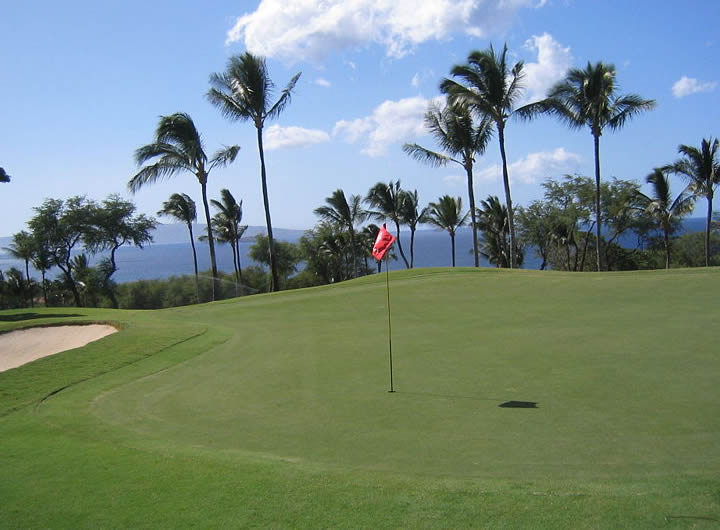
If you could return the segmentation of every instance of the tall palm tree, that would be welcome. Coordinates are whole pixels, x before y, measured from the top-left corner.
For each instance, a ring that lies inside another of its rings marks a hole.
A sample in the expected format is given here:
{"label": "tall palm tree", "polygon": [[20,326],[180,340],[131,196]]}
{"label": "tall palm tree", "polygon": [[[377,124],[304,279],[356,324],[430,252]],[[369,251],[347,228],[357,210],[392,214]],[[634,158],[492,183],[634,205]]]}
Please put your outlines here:
{"label": "tall palm tree", "polygon": [[31,234],[23,230],[13,235],[12,242],[9,247],[5,247],[5,250],[9,252],[14,258],[23,260],[25,264],[26,290],[26,294],[30,304],[30,307],[34,307],[32,292],[32,281],[29,272],[29,264],[35,256],[36,252],[36,242]]}
{"label": "tall palm tree", "polygon": [[365,202],[369,204],[375,210],[369,210],[368,214],[372,217],[380,221],[389,219],[395,223],[397,234],[397,243],[398,249],[407,269],[409,269],[410,265],[403,251],[400,235],[400,225],[402,221],[402,207],[405,197],[405,193],[400,186],[400,179],[395,182],[391,181],[387,184],[379,182],[371,188],[365,198]]}
{"label": "tall palm tree", "polygon": [[240,224],[243,216],[242,201],[237,202],[231,192],[227,189],[221,189],[221,201],[211,200],[211,204],[218,210],[217,214],[213,217],[213,223],[216,229],[224,241],[230,244],[233,252],[234,267],[237,281],[242,283],[242,269],[240,256],[239,241],[249,226]]}
{"label": "tall palm tree", "polygon": [[207,230],[213,280],[212,295],[214,301],[218,281],[215,251],[210,222],[210,215],[207,196],[207,182],[210,171],[215,168],[224,166],[234,161],[240,149],[237,145],[222,148],[216,152],[209,161],[205,153],[202,140],[191,117],[184,113],[176,113],[169,116],[161,116],[156,131],[153,143],[138,148],[135,153],[135,159],[139,166],[151,160],[156,159],[155,163],[146,165],[129,181],[128,186],[131,192],[135,193],[144,186],[171,177],[180,172],[188,171],[194,174],[200,183],[207,226]]}
{"label": "tall palm tree", "polygon": [[638,206],[651,216],[663,232],[664,247],[666,256],[666,269],[670,268],[671,255],[670,242],[670,235],[677,229],[680,219],[691,212],[693,208],[695,197],[684,190],[673,200],[669,180],[662,168],[656,168],[646,178],[646,182],[652,186],[652,197],[638,191]]}
{"label": "tall palm tree", "polygon": [[456,267],[455,252],[455,236],[457,228],[465,224],[470,212],[462,213],[462,201],[461,197],[454,198],[448,195],[441,196],[437,203],[433,202],[429,203],[428,214],[427,212],[426,222],[448,231],[451,241],[451,246],[452,266]]}
{"label": "tall palm tree", "polygon": [[417,189],[412,192],[404,192],[404,199],[401,204],[401,222],[409,227],[410,231],[410,268],[414,268],[414,246],[415,234],[418,224],[425,223],[428,211],[428,207],[420,208],[419,203],[419,199]]}
{"label": "tall palm tree", "polygon": [[330,196],[325,199],[326,205],[317,208],[313,211],[317,215],[324,221],[334,225],[341,229],[345,229],[349,232],[352,260],[352,277],[356,277],[358,265],[356,237],[356,225],[363,222],[367,218],[367,214],[363,209],[361,205],[362,198],[358,195],[351,195],[349,203],[342,189],[338,189]]}
{"label": "tall palm tree", "polygon": [[274,242],[269,204],[262,132],[266,120],[276,118],[290,102],[292,92],[301,74],[296,74],[281,92],[277,100],[273,104],[272,100],[275,86],[268,74],[265,59],[246,52],[246,53],[229,57],[225,72],[211,74],[210,79],[211,88],[207,94],[209,101],[219,109],[223,116],[232,120],[252,121],[257,131],[257,141],[260,160],[262,189],[269,244],[269,257],[272,281],[271,290],[279,290],[278,266],[274,251]]}
{"label": "tall palm tree", "polygon": [[712,204],[715,190],[720,183],[720,162],[718,158],[719,140],[710,138],[702,140],[700,148],[686,145],[679,145],[678,152],[683,156],[668,167],[670,171],[680,175],[689,182],[689,189],[697,196],[706,197],[708,207],[707,212],[705,236],[705,265],[710,266],[710,240],[712,216]]}
{"label": "tall palm tree", "polygon": [[[423,147],[415,143],[403,145],[403,151],[420,162],[436,167],[443,167],[452,162],[461,166],[466,172],[473,236],[473,250],[475,267],[479,267],[479,255],[477,229],[475,213],[475,205],[473,175],[473,168],[476,156],[484,153],[492,133],[493,122],[487,115],[482,118],[476,128],[469,107],[461,104],[447,104],[442,108],[432,102],[425,116],[425,125],[442,149],[442,152],[436,152]],[[412,264],[412,243],[411,245],[411,266]]]}
{"label": "tall palm tree", "polygon": [[[465,103],[483,119],[487,118],[493,122],[498,135],[501,158],[506,204],[509,216],[511,247],[516,249],[512,202],[505,147],[505,128],[510,117],[516,114],[524,118],[530,118],[537,110],[528,105],[518,108],[514,108],[523,93],[523,61],[518,61],[510,68],[507,56],[507,45],[504,46],[502,52],[498,54],[491,45],[487,50],[470,52],[466,64],[452,66],[450,74],[462,82],[446,78],[441,83],[440,88],[442,92],[448,95],[450,103]],[[515,268],[515,257],[511,254],[510,267]]]}
{"label": "tall palm tree", "polygon": [[653,109],[656,101],[644,99],[636,94],[617,95],[616,70],[614,65],[598,62],[594,65],[588,62],[585,69],[573,68],[568,71],[565,79],[551,88],[546,99],[530,106],[530,111],[526,115],[539,111],[548,112],[554,115],[571,128],[580,129],[587,126],[590,130],[594,143],[595,175],[595,200],[597,259],[597,271],[602,270],[601,257],[600,160],[600,137],[605,129],[616,130],[621,129],[628,120],[641,112]]}
{"label": "tall palm tree", "polygon": [[173,193],[167,201],[163,202],[162,209],[156,213],[160,216],[168,216],[185,223],[188,229],[192,251],[195,277],[196,295],[197,302],[200,303],[198,269],[197,258],[193,232],[192,224],[197,218],[196,204],[191,197],[183,193]]}

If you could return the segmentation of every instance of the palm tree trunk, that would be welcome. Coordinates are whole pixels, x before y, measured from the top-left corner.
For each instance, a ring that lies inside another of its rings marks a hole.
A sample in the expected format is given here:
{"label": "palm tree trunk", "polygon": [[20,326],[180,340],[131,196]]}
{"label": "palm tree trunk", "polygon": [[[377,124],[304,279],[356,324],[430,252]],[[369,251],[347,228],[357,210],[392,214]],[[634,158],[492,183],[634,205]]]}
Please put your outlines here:
{"label": "palm tree trunk", "polygon": [[594,142],[595,170],[595,203],[596,225],[596,263],[597,271],[602,271],[601,258],[602,254],[600,204],[600,173],[599,150],[599,134],[593,134]]}
{"label": "palm tree trunk", "polygon": [[409,269],[410,265],[404,253],[401,242],[400,235],[400,225],[398,221],[395,221],[396,228],[397,232],[397,239],[398,247],[399,251],[407,269]]}
{"label": "palm tree trunk", "polygon": [[242,285],[242,271],[240,255],[239,242],[239,238],[236,237],[234,244],[236,251],[237,260],[238,274],[239,280]]}
{"label": "palm tree trunk", "polygon": [[31,281],[29,273],[29,260],[25,259],[26,271],[26,280],[28,296],[30,303],[30,307],[32,308],[34,307],[34,303],[32,293],[32,288]]}
{"label": "palm tree trunk", "polygon": [[670,269],[670,248],[669,235],[667,230],[664,230],[664,242],[666,257],[666,269]]}
{"label": "palm tree trunk", "polygon": [[709,187],[707,198],[708,207],[707,214],[705,236],[705,266],[708,267],[710,266],[710,241],[712,213],[712,209],[713,191],[711,187]]}
{"label": "palm tree trunk", "polygon": [[471,217],[473,238],[473,244],[474,266],[479,268],[479,256],[478,241],[474,193],[473,176],[472,166],[470,165],[465,166],[467,176],[469,204],[471,213]]}
{"label": "palm tree trunk", "polygon": [[206,189],[206,181],[201,181],[202,196],[207,226],[207,234],[210,254],[212,275],[212,301],[215,301],[216,297],[216,288],[218,287],[217,270],[215,248],[210,219],[210,215]]}
{"label": "palm tree trunk", "polygon": [[510,262],[509,264],[511,269],[515,268],[515,232],[513,211],[508,172],[504,140],[504,125],[498,122],[497,125],[502,162],[503,178],[505,193],[507,211],[510,233]]}
{"label": "palm tree trunk", "polygon": [[450,231],[451,247],[452,263],[452,267],[456,267],[455,252],[455,234],[451,232]]}
{"label": "palm tree trunk", "polygon": [[262,126],[256,124],[258,146],[261,165],[261,180],[265,213],[268,238],[269,258],[271,273],[271,284],[270,291],[273,292],[279,290],[279,281],[277,269],[276,258],[274,251],[274,237],[273,237],[268,195],[267,189],[266,174],[262,135]]}
{"label": "palm tree trunk", "polygon": [[198,266],[197,261],[196,248],[195,250],[193,231],[191,222],[187,222],[188,226],[192,251],[193,255],[193,260],[195,277],[196,295],[197,303],[200,304],[199,287]]}
{"label": "palm tree trunk", "polygon": [[414,268],[414,240],[416,228],[415,228],[411,226],[410,228],[411,232],[410,245],[410,269]]}
{"label": "palm tree trunk", "polygon": [[357,262],[356,251],[355,236],[354,229],[350,225],[349,229],[351,241],[352,255],[352,259],[353,263],[352,268],[352,278],[357,278]]}

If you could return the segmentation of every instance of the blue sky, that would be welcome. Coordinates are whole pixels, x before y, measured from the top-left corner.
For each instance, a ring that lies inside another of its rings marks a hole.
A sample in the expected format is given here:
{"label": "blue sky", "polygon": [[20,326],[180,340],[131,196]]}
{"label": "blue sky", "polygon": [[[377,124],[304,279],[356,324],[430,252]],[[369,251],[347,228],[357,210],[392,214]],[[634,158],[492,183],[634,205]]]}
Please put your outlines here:
{"label": "blue sky", "polygon": [[[447,193],[467,197],[461,168],[425,168],[401,152],[403,142],[416,142],[434,149],[432,138],[423,132],[422,116],[430,100],[439,96],[438,84],[454,64],[464,61],[471,50],[507,44],[514,60],[525,60],[527,99],[538,99],[568,68],[600,60],[616,64],[621,90],[657,100],[657,109],[638,117],[617,133],[608,132],[601,140],[602,175],[642,181],[653,167],[676,159],[678,144],[699,145],[702,138],[720,136],[719,1],[690,0],[686,2],[545,0],[394,0],[264,0],[260,2],[127,1],[121,2],[6,2],[0,10],[0,161],[13,180],[0,186],[0,236],[20,231],[45,197],[64,198],[81,193],[98,201],[113,192],[131,196],[141,212],[153,214],[171,193],[183,191],[200,201],[199,184],[189,173],[127,195],[126,183],[136,171],[133,150],[150,141],[159,116],[181,111],[191,114],[211,154],[222,145],[238,144],[243,148],[233,166],[210,174],[209,193],[214,198],[224,186],[244,202],[245,224],[264,225],[255,130],[251,124],[226,121],[205,99],[209,73],[223,70],[228,56],[248,50],[267,57],[271,76],[280,89],[297,72],[303,72],[289,108],[265,129],[271,213],[276,227],[310,228],[317,220],[311,211],[339,186],[348,194],[364,194],[375,182],[400,179],[406,189],[417,189],[424,203]],[[571,131],[547,117],[528,123],[512,122],[505,133],[514,202],[525,205],[542,195],[541,181],[571,172],[593,174],[592,143],[589,131]],[[503,195],[496,140],[476,164],[476,196]]]}

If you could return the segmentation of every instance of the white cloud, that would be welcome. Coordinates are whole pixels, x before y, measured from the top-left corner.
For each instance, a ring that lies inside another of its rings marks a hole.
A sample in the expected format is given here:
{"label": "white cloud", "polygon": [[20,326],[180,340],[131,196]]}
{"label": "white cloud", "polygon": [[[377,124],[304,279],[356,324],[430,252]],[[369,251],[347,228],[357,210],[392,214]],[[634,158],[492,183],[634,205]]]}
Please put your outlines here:
{"label": "white cloud", "polygon": [[676,98],[681,98],[692,94],[712,91],[717,87],[718,83],[717,81],[713,81],[709,82],[701,81],[695,78],[690,78],[685,75],[673,84],[672,91]]}
{"label": "white cloud", "polygon": [[407,141],[425,133],[424,124],[424,115],[431,100],[419,96],[395,101],[387,100],[377,107],[370,116],[349,121],[341,120],[336,123],[332,135],[339,135],[344,137],[345,141],[352,143],[362,140],[367,144],[360,152],[369,156],[380,156],[385,154],[390,144]]}
{"label": "white cloud", "polygon": [[316,84],[323,87],[330,87],[331,85],[331,83],[327,80],[323,78],[318,78],[313,82]]}
{"label": "white cloud", "polygon": [[419,73],[415,73],[411,80],[411,86],[415,88],[418,88],[420,84],[420,77]]}
{"label": "white cloud", "polygon": [[256,10],[239,17],[227,35],[226,44],[242,41],[248,51],[261,55],[295,61],[320,59],[333,50],[361,47],[373,43],[385,46],[387,56],[399,58],[411,52],[417,45],[426,41],[447,39],[457,32],[485,38],[490,31],[501,32],[508,27],[515,13],[522,8],[541,7],[546,1],[522,0],[392,0],[267,0],[262,0]]}
{"label": "white cloud", "polygon": [[569,47],[563,47],[548,33],[538,36],[533,36],[525,42],[525,48],[537,53],[537,61],[524,64],[526,94],[523,102],[537,101],[544,98],[551,87],[565,76],[572,63],[572,58]]}
{"label": "white cloud", "polygon": [[[536,183],[548,177],[552,177],[573,171],[582,160],[580,156],[559,147],[552,151],[531,153],[525,157],[512,163],[508,167],[508,173],[511,181],[517,181],[531,184]],[[493,165],[478,172],[478,178],[486,180],[497,180],[502,178],[502,165]]]}
{"label": "white cloud", "polygon": [[282,127],[278,125],[272,125],[265,130],[264,143],[267,150],[271,150],[294,147],[304,147],[315,144],[329,141],[329,135],[325,131],[314,129],[307,129],[295,126],[286,127]]}

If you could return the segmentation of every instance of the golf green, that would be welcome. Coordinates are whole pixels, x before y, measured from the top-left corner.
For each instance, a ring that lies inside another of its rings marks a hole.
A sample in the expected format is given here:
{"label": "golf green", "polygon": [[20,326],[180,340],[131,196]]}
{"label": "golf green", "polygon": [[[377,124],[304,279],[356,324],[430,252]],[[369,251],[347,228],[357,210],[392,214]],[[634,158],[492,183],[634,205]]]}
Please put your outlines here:
{"label": "golf green", "polygon": [[614,527],[713,524],[720,519],[720,345],[716,308],[720,293],[720,269],[594,274],[462,269],[423,269],[390,273],[395,393],[390,393],[385,276],[378,275],[336,285],[161,311],[55,310],[0,312],[0,330],[70,321],[110,321],[122,326],[121,332],[79,349],[59,354],[0,374],[0,466],[7,478],[0,485],[0,526],[153,526],[158,525],[359,527],[368,526]]}

